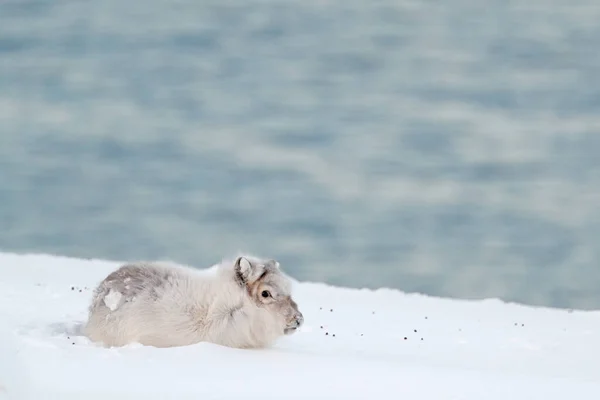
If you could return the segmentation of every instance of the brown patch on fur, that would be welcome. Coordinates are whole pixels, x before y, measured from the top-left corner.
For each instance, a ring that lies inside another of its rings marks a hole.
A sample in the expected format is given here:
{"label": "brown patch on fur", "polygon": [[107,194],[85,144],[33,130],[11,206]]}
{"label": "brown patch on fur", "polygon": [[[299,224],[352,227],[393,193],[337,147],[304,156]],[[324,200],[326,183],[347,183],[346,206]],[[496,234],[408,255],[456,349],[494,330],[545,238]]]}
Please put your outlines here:
{"label": "brown patch on fur", "polygon": [[92,309],[98,306],[103,300],[106,295],[112,290],[118,292],[123,296],[122,301],[129,301],[150,288],[150,296],[153,300],[157,300],[159,296],[157,290],[165,285],[172,277],[170,271],[166,269],[157,267],[151,264],[143,263],[136,264],[130,263],[122,266],[108,275],[94,291],[94,300],[90,307]]}

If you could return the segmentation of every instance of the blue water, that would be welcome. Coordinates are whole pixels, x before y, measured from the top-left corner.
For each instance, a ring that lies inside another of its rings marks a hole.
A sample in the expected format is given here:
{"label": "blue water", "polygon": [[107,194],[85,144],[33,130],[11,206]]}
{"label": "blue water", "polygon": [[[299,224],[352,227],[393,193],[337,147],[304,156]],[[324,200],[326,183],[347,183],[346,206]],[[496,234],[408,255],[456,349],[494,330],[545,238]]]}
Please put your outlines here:
{"label": "blue water", "polygon": [[494,297],[531,304],[563,307],[600,308],[600,6],[596,1],[522,0],[454,1],[412,0],[352,1],[348,0],[142,1],[2,0],[0,10],[0,251],[48,253],[119,260],[163,258],[205,266],[239,250],[277,258],[295,278],[358,287],[392,287],[411,292],[466,298]]}

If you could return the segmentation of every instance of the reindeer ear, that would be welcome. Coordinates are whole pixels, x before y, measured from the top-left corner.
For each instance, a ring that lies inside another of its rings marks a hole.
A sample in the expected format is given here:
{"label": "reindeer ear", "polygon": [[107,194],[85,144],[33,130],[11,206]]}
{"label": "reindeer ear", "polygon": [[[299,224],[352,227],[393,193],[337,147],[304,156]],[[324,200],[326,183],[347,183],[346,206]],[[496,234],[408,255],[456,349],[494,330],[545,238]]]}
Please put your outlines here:
{"label": "reindeer ear", "polygon": [[242,256],[237,258],[237,259],[234,265],[234,269],[236,274],[237,279],[239,280],[241,284],[245,284],[248,280],[252,272],[252,265],[249,260]]}

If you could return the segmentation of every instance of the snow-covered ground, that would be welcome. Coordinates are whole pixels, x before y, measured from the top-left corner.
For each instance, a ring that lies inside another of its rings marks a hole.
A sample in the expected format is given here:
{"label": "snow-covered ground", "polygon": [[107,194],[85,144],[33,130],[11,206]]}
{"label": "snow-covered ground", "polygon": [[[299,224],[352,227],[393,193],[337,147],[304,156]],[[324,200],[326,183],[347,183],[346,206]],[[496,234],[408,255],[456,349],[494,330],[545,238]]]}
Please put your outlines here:
{"label": "snow-covered ground", "polygon": [[466,301],[435,298],[383,289],[375,291],[334,288],[322,284],[300,283],[295,286],[296,297],[306,319],[306,327],[300,333],[284,338],[269,350],[239,350],[204,344],[178,348],[162,349],[134,345],[117,349],[106,349],[92,344],[78,332],[84,321],[93,286],[119,263],[109,261],[73,259],[46,255],[20,255],[0,253],[0,398],[59,399],[297,399],[466,399],[470,400],[561,399],[600,399],[600,313],[536,308],[504,303],[496,300]]}

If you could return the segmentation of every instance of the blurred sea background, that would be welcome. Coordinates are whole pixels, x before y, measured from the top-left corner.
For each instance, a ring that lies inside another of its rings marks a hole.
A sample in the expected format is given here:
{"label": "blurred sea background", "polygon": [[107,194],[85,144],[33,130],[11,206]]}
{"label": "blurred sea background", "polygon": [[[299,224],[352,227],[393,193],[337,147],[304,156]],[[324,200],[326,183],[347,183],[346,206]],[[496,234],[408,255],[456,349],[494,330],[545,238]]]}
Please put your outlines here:
{"label": "blurred sea background", "polygon": [[493,297],[535,305],[589,309],[600,306],[600,3],[590,0],[482,0],[478,1],[394,0],[372,1],[336,0],[137,0],[4,0],[0,2],[0,251],[41,252],[77,257],[114,259],[166,259],[206,267],[239,250],[278,259],[293,278],[361,288],[387,287],[432,295],[471,299]]}

